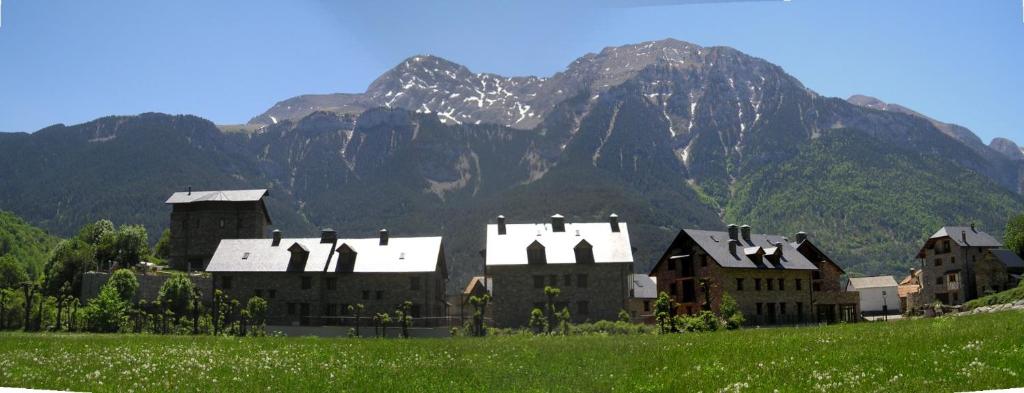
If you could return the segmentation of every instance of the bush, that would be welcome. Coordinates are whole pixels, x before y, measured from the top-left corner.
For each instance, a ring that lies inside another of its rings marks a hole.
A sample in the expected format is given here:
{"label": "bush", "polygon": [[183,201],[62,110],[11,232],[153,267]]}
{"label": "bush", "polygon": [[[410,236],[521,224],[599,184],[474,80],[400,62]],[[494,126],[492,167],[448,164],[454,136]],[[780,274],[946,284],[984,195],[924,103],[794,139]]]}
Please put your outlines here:
{"label": "bush", "polygon": [[112,333],[118,331],[120,327],[126,320],[127,303],[122,300],[116,288],[108,283],[102,287],[98,296],[90,301],[84,312],[84,317],[87,329],[94,332]]}
{"label": "bush", "polygon": [[157,300],[168,310],[174,313],[179,318],[188,314],[192,309],[192,301],[195,294],[195,287],[192,281],[185,274],[177,273],[164,282],[159,291]]}
{"label": "bush", "polygon": [[139,287],[139,282],[135,274],[130,269],[120,269],[115,271],[105,285],[110,285],[115,288],[121,300],[127,302],[131,302],[133,299]]}

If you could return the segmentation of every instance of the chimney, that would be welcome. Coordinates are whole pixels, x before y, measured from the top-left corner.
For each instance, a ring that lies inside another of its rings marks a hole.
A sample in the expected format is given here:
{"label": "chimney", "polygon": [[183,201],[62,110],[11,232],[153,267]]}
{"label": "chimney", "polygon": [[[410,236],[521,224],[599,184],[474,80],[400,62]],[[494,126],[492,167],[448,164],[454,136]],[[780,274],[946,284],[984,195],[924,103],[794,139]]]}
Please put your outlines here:
{"label": "chimney", "polygon": [[970,225],[972,232],[977,232],[976,227],[976,225],[973,221]]}
{"label": "chimney", "polygon": [[499,235],[505,235],[506,233],[506,229],[505,216],[501,215],[500,214],[497,218],[497,230]]}
{"label": "chimney", "polygon": [[189,186],[188,187],[187,195],[191,195],[192,193],[192,188],[193,187]]}
{"label": "chimney", "polygon": [[387,229],[381,229],[379,232],[379,245],[384,246],[388,245],[389,237]]}
{"label": "chimney", "polygon": [[321,232],[321,238],[320,243],[332,243],[336,242],[337,238],[337,232],[330,228],[324,228]]}
{"label": "chimney", "polygon": [[282,232],[279,230],[275,229],[272,233],[272,246],[275,247],[279,246],[281,241],[282,236]]}
{"label": "chimney", "polygon": [[798,245],[803,242],[807,239],[807,235],[805,232],[801,231],[796,233],[795,241]]}
{"label": "chimney", "polygon": [[743,240],[747,241],[748,243],[751,242],[751,227],[748,225],[744,225],[740,227],[740,232]]}
{"label": "chimney", "polygon": [[780,256],[783,254],[783,243],[781,242],[777,242],[776,241],[775,246],[777,249]]}
{"label": "chimney", "polygon": [[729,242],[729,250],[731,255],[736,256],[737,256],[737,249],[739,245],[739,241],[736,239],[730,239]]}
{"label": "chimney", "polygon": [[556,214],[551,217],[552,232],[565,232],[565,227],[564,216],[558,214]]}
{"label": "chimney", "polygon": [[620,232],[619,221],[618,222],[619,217],[617,214],[613,213],[609,216],[609,220],[612,232]]}
{"label": "chimney", "polygon": [[738,226],[734,224],[729,224],[728,227],[728,233],[729,239],[733,240],[738,239]]}
{"label": "chimney", "polygon": [[961,235],[962,243],[967,244],[966,231],[961,231]]}

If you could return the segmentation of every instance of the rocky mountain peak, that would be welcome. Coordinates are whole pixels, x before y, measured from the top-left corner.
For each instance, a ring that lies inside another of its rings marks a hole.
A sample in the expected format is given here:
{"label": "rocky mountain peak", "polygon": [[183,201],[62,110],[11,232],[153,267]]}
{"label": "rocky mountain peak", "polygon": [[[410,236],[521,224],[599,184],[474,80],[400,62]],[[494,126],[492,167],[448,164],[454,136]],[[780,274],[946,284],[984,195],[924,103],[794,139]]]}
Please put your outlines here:
{"label": "rocky mountain peak", "polygon": [[997,137],[990,142],[989,147],[998,152],[1001,153],[1014,160],[1024,160],[1024,151],[1014,142],[1005,138]]}

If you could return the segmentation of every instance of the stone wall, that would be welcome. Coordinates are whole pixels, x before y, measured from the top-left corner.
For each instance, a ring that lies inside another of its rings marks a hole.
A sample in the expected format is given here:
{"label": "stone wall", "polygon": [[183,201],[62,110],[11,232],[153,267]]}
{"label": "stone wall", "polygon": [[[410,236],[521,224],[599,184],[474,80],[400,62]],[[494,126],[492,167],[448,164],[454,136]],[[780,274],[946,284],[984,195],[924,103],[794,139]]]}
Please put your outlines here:
{"label": "stone wall", "polygon": [[[493,280],[492,296],[495,325],[499,327],[519,327],[527,325],[532,308],[539,307],[543,309],[548,300],[544,293],[544,286],[558,287],[562,293],[554,300],[558,310],[568,307],[573,322],[579,322],[603,320],[616,320],[619,312],[627,307],[629,276],[632,272],[632,263],[605,263],[583,264],[563,264],[491,266],[486,268],[486,275]],[[581,276],[585,276],[585,288],[580,281]]]}
{"label": "stone wall", "polygon": [[188,270],[191,261],[193,270],[204,269],[222,239],[265,238],[268,223],[261,202],[205,202],[174,205],[170,222],[170,262],[173,269]]}
{"label": "stone wall", "polygon": [[[393,314],[397,307],[405,301],[413,301],[413,315],[420,324],[445,323],[446,314],[445,299],[445,278],[440,272],[417,273],[330,273],[272,272],[268,273],[213,273],[215,285],[231,297],[244,303],[251,296],[260,296],[268,301],[268,324],[279,325],[314,325],[347,324],[353,323],[347,310],[347,305],[364,304],[362,324],[369,325],[372,314],[383,312]],[[303,289],[303,279],[307,279],[310,287]],[[414,286],[413,280],[418,280],[418,286]]]}

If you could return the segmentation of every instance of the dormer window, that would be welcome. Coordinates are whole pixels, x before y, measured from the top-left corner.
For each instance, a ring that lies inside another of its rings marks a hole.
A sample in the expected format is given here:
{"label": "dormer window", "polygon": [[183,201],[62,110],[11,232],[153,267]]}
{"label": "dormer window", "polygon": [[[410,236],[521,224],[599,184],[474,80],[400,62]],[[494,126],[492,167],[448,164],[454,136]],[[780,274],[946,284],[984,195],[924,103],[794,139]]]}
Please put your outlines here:
{"label": "dormer window", "polygon": [[309,249],[299,243],[295,243],[287,249],[291,254],[287,270],[290,271],[303,271],[309,255]]}
{"label": "dormer window", "polygon": [[576,263],[583,264],[592,264],[595,262],[594,257],[592,246],[585,240],[581,240],[574,248]]}
{"label": "dormer window", "polygon": [[536,240],[527,247],[528,264],[535,265],[546,264],[546,252],[545,247]]}
{"label": "dormer window", "polygon": [[338,254],[338,259],[337,270],[343,272],[352,272],[354,269],[354,265],[357,255],[357,253],[350,247],[346,244],[342,244],[337,250]]}

